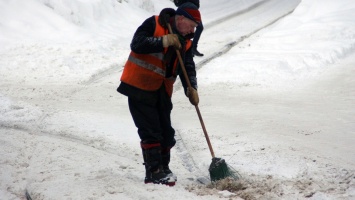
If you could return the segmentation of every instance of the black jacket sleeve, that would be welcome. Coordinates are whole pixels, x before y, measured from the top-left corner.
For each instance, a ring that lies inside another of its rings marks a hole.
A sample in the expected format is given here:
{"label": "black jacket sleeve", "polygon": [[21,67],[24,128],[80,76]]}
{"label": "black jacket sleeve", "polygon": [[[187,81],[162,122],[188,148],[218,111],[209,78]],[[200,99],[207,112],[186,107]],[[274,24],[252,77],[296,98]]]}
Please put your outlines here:
{"label": "black jacket sleeve", "polygon": [[141,26],[139,26],[134,35],[130,46],[132,51],[139,54],[144,54],[161,52],[164,50],[162,41],[162,37],[153,37],[154,33],[156,24],[155,17],[153,16],[144,21]]}
{"label": "black jacket sleeve", "polygon": [[[197,90],[198,86],[197,85],[197,80],[196,73],[195,64],[193,59],[192,48],[191,48],[187,50],[183,56],[184,64],[186,70],[191,86]],[[187,84],[182,70],[180,68],[179,72],[179,76],[181,80],[183,86],[186,94],[187,86]]]}

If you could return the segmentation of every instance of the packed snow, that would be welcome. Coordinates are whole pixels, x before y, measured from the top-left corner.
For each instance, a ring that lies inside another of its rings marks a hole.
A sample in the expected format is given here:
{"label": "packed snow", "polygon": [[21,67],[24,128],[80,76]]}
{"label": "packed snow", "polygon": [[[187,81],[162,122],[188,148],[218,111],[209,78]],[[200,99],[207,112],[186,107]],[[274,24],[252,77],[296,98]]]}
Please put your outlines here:
{"label": "packed snow", "polygon": [[198,48],[205,56],[195,58],[198,79],[200,102],[199,106],[216,156],[225,159],[228,164],[240,174],[241,180],[230,182],[229,188],[210,183],[208,168],[211,162],[211,155],[195,110],[184,94],[179,80],[174,87],[172,120],[176,133],[177,144],[172,150],[171,168],[179,179],[174,187],[143,183],[144,169],[138,135],[127,106],[127,97],[116,92],[123,66],[130,51],[130,43],[135,30],[146,18],[158,14],[163,8],[176,6],[169,0],[0,0],[0,199],[26,199],[25,191],[35,200],[82,199],[310,199],[316,200],[333,199],[355,200],[355,79],[355,2],[351,0],[222,0],[214,1],[202,0],[200,9],[205,29],[202,34]]}

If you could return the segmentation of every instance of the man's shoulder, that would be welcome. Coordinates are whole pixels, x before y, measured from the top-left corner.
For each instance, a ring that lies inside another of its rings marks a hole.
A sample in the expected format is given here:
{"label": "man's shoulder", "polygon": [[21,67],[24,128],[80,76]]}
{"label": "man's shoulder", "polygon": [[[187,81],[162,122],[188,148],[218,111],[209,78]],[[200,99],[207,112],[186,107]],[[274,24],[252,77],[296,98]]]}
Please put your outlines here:
{"label": "man's shoulder", "polygon": [[155,20],[157,16],[155,15],[152,16],[147,18],[146,18],[145,22],[151,22],[149,23],[155,22]]}
{"label": "man's shoulder", "polygon": [[146,18],[144,22],[143,22],[139,28],[140,29],[142,29],[143,27],[144,30],[148,28],[151,29],[149,28],[155,27],[156,23],[156,18],[154,17],[156,17],[154,14],[153,16]]}

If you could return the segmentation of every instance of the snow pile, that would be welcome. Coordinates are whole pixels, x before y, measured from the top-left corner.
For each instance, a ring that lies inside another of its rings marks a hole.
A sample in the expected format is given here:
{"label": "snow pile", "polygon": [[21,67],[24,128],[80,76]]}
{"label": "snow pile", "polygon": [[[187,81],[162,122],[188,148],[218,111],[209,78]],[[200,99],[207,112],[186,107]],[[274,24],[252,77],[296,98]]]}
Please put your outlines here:
{"label": "snow pile", "polygon": [[[202,71],[205,73],[199,75],[202,83],[229,82],[236,83],[241,86],[250,85],[265,86],[271,84],[275,86],[300,84],[300,82],[311,79],[327,70],[328,66],[354,53],[355,51],[355,4],[351,1],[347,1],[335,2],[331,0],[323,1],[309,1],[305,0],[300,4],[290,16],[277,22],[271,27],[259,32],[252,37],[252,44],[249,40],[245,41],[229,52],[230,57],[223,57],[214,60],[206,67]],[[212,74],[213,71],[213,80],[206,74]]]}
{"label": "snow pile", "polygon": [[[4,17],[1,17],[2,30],[0,34],[0,41],[2,44],[0,48],[1,56],[7,59],[1,59],[0,64],[0,76],[3,81],[7,81],[16,80],[20,82],[25,81],[35,82],[43,84],[56,83],[59,81],[80,82],[87,80],[95,73],[111,68],[117,68],[117,65],[124,63],[125,56],[119,55],[127,55],[131,35],[141,19],[148,16],[148,12],[145,11],[125,2],[121,3],[116,1],[98,1],[94,0],[88,1],[40,1],[31,0],[27,1],[1,1],[0,11]],[[135,9],[139,10],[136,15],[129,16],[125,13],[131,13]],[[21,15],[17,15],[13,13],[21,13]],[[78,45],[70,45],[74,43]]]}
{"label": "snow pile", "polygon": [[[171,0],[0,0],[0,153],[0,199],[23,199],[26,188],[34,199],[257,199],[353,199],[355,195],[354,170],[355,91],[354,70],[355,6],[352,0],[335,1],[329,0],[261,0],[201,0],[201,11],[205,29],[201,37],[199,49],[206,56],[194,58],[198,66],[200,108],[216,155],[223,158],[243,176],[241,183],[230,182],[227,188],[213,188],[200,184],[197,180],[206,180],[211,157],[194,109],[188,102],[180,87],[176,88],[173,98],[172,122],[176,132],[177,145],[172,149],[171,169],[178,175],[178,182],[175,187],[143,184],[144,169],[138,136],[127,105],[127,98],[116,92],[123,66],[129,53],[130,42],[136,28],[148,17],[159,12],[163,7],[175,7]],[[221,50],[234,45],[227,53]]]}
{"label": "snow pile", "polygon": [[41,110],[38,108],[27,103],[21,102],[16,102],[12,101],[7,97],[4,96],[0,94],[0,103],[1,107],[0,112],[0,127],[5,128],[26,129],[30,128],[28,126],[32,124],[34,126],[36,125],[38,120],[41,116],[43,114]]}

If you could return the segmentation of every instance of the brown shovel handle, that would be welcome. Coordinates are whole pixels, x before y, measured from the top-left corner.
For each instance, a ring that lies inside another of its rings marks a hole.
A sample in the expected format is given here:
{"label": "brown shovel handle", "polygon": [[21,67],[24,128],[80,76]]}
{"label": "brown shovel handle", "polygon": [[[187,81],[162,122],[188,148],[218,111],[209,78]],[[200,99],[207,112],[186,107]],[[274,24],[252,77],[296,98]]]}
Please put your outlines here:
{"label": "brown shovel handle", "polygon": [[[199,109],[198,105],[195,105],[195,108],[199,118],[199,120],[201,124],[205,137],[209,147],[209,149],[211,153],[212,158],[215,158],[214,152],[212,146],[206,129],[204,124],[202,116]],[[176,48],[176,53],[181,67],[188,87],[191,87],[191,84],[186,71],[185,66],[183,61],[179,50],[177,49]],[[167,23],[167,27],[168,27],[170,33],[173,34],[172,28],[171,27],[169,23]]]}

